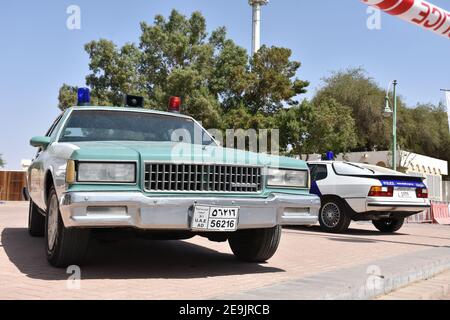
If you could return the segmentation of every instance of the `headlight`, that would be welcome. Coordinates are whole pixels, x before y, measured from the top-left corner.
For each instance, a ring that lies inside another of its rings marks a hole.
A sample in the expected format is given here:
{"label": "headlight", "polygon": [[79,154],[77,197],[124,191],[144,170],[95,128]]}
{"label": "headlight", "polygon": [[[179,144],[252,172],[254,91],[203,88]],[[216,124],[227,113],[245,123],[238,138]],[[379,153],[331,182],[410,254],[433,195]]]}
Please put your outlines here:
{"label": "headlight", "polygon": [[136,182],[136,167],[135,163],[107,163],[81,162],[78,164],[77,181],[80,182],[89,182],[120,183],[132,183]]}
{"label": "headlight", "polygon": [[309,177],[308,171],[287,170],[277,169],[268,169],[267,178],[267,186],[284,187],[289,187],[308,188],[308,175]]}

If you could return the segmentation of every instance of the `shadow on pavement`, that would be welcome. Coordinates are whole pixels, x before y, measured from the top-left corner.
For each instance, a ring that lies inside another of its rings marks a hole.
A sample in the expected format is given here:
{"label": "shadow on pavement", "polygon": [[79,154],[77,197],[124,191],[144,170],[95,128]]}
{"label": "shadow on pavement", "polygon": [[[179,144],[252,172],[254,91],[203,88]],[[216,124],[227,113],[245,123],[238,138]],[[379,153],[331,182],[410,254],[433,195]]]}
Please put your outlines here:
{"label": "shadow on pavement", "polygon": [[[385,236],[387,235],[392,236],[396,236],[409,235],[404,233],[399,232],[393,233],[384,233],[374,229],[375,230],[354,229],[350,228],[345,232],[337,235],[347,235],[368,236]],[[289,229],[303,231],[307,231],[333,235],[332,233],[328,233],[322,230],[321,230],[320,226],[316,225],[312,226],[292,226],[288,227]]]}
{"label": "shadow on pavement", "polygon": [[[102,243],[92,238],[85,265],[81,269],[83,279],[182,279],[212,277],[232,275],[254,274],[284,272],[282,269],[269,267],[259,264],[250,264],[241,262],[232,255],[223,253],[204,247],[182,241],[156,241],[141,239],[128,239],[111,243]],[[9,259],[21,272],[29,277],[46,280],[60,280],[69,278],[65,269],[57,269],[50,266],[46,260],[44,250],[44,238],[33,238],[29,236],[26,228],[5,228],[1,235],[1,243]]]}
{"label": "shadow on pavement", "polygon": [[[385,233],[375,230],[348,229],[345,233],[339,234],[328,233],[321,230],[319,226],[290,226],[284,229],[291,230],[295,230],[304,235],[309,234],[321,237],[327,238],[333,241],[347,242],[358,243],[392,243],[410,245],[414,246],[435,247],[450,247],[445,245],[436,245],[414,242],[401,241],[392,239],[392,240],[377,238],[375,237],[387,236],[396,237],[403,236],[407,236],[411,234],[407,234],[399,232],[393,233]],[[362,238],[365,237],[369,237],[369,236],[374,238]]]}

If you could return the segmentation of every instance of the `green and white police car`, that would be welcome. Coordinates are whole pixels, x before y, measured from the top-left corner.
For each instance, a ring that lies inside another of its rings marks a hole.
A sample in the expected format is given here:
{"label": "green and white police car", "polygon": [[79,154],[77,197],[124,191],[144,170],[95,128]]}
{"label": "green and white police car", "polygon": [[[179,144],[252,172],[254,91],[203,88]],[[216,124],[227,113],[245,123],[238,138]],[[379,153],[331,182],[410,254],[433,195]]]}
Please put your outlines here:
{"label": "green and white police car", "polygon": [[[317,223],[320,198],[309,193],[309,169],[304,161],[220,147],[213,137],[194,119],[179,113],[180,99],[171,98],[169,113],[134,107],[105,107],[81,106],[68,108],[55,121],[45,136],[31,138],[31,145],[39,149],[29,169],[26,193],[29,198],[29,232],[31,236],[45,236],[46,257],[52,266],[59,267],[82,264],[91,236],[100,230],[108,229],[112,230],[129,229],[153,239],[186,239],[199,235],[214,241],[228,241],[234,254],[242,260],[250,262],[264,262],[273,256],[279,244],[282,225],[308,225]],[[196,135],[197,139],[188,139]]]}

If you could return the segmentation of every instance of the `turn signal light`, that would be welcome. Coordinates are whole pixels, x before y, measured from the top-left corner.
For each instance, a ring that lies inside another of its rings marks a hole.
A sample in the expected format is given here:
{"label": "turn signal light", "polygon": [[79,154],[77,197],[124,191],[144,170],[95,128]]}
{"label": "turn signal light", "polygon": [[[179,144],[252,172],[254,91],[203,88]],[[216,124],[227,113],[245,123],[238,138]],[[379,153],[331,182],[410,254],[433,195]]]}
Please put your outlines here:
{"label": "turn signal light", "polygon": [[371,187],[369,194],[368,195],[368,196],[373,197],[393,197],[394,189],[394,187],[389,187],[375,186]]}
{"label": "turn signal light", "polygon": [[416,190],[416,194],[417,198],[422,198],[427,199],[428,197],[428,192],[427,188],[417,188]]}
{"label": "turn signal light", "polygon": [[75,165],[75,164],[74,160],[69,160],[67,161],[66,172],[66,182],[67,184],[71,184],[75,183],[76,178]]}

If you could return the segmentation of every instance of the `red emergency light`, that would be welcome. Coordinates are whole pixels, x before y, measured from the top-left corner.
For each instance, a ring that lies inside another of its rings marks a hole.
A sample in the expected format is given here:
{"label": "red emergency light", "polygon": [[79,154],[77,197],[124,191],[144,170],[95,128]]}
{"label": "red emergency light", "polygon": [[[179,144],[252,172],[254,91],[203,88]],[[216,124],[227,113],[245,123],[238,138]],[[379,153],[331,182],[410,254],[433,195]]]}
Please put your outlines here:
{"label": "red emergency light", "polygon": [[171,98],[170,96],[168,110],[169,112],[180,113],[181,109],[181,98],[176,96],[172,96]]}

